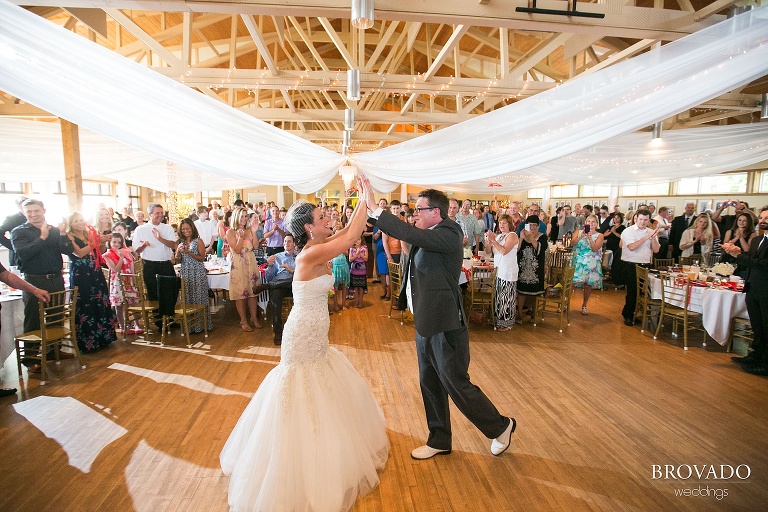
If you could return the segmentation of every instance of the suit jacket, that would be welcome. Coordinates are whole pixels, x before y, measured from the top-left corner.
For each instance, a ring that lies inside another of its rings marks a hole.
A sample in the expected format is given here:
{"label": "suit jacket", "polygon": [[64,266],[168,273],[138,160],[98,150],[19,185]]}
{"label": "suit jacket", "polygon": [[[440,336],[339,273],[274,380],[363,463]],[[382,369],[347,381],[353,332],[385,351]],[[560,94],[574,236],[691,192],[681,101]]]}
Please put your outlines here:
{"label": "suit jacket", "polygon": [[681,238],[683,233],[697,217],[693,214],[690,221],[686,222],[684,214],[674,218],[671,224],[671,228],[669,236],[669,243],[679,254],[680,250],[679,247]]}
{"label": "suit jacket", "polygon": [[736,258],[736,264],[743,268],[747,269],[745,286],[744,291],[749,295],[753,295],[759,297],[768,297],[768,239],[760,244],[762,237],[758,237],[753,240],[749,251],[745,254],[743,253]]}
{"label": "suit jacket", "polygon": [[459,224],[446,217],[432,229],[421,229],[415,227],[384,210],[375,225],[384,232],[408,244],[408,254],[402,263],[403,277],[399,298],[399,307],[404,310],[407,306],[406,286],[409,278],[411,283],[411,296],[416,330],[421,336],[430,337],[441,332],[456,330],[466,325],[461,291],[458,283],[463,261],[463,233]]}

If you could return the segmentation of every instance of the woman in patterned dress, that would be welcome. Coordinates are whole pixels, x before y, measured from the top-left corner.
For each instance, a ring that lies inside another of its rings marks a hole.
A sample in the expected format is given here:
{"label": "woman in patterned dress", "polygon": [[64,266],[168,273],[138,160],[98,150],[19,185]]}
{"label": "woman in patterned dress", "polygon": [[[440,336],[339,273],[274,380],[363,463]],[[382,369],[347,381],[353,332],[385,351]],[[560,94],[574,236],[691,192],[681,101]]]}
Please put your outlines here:
{"label": "woman in patterned dress", "polygon": [[[544,294],[545,284],[545,261],[547,246],[547,235],[539,232],[539,217],[532,215],[526,219],[524,228],[521,232],[518,259],[519,270],[517,287],[518,297],[518,315],[516,322],[520,325],[523,321],[523,312],[526,302],[530,302],[529,306],[531,314],[533,320],[533,308],[535,304],[533,297]],[[529,296],[533,299],[528,301]]]}
{"label": "woman in patterned dress", "polygon": [[574,275],[574,285],[583,285],[583,294],[582,315],[588,314],[587,305],[592,288],[602,289],[602,251],[604,235],[597,232],[598,221],[596,215],[590,215],[586,220],[583,229],[577,234],[572,256],[575,268]]}
{"label": "woman in patterned dress", "polygon": [[[179,223],[178,234],[179,238],[176,253],[177,260],[181,262],[180,276],[184,278],[185,286],[185,300],[187,304],[200,304],[205,306],[207,330],[212,330],[212,322],[209,304],[209,287],[207,277],[207,272],[204,265],[205,255],[205,247],[193,222],[190,218],[185,218]],[[204,332],[204,326],[200,323],[188,326],[190,333]]]}
{"label": "woman in patterned dress", "polygon": [[111,305],[115,308],[120,329],[127,334],[140,334],[144,332],[134,320],[133,328],[126,331],[128,327],[125,323],[125,307],[139,303],[139,296],[138,292],[130,279],[126,279],[124,287],[119,274],[134,274],[134,257],[132,252],[125,244],[123,235],[117,232],[112,234],[112,238],[110,242],[110,248],[103,255],[103,259],[110,270],[110,279],[109,296]]}
{"label": "woman in patterned dress", "polygon": [[83,352],[91,352],[108,345],[116,340],[115,317],[110,305],[108,288],[101,267],[101,252],[99,252],[100,234],[92,227],[87,225],[80,213],[76,212],[67,218],[68,228],[68,236],[73,244],[73,252],[68,255],[70,259],[70,288],[78,287],[78,294],[76,306],[76,335],[79,348]]}
{"label": "woman in patterned dress", "polygon": [[233,210],[230,223],[230,229],[225,233],[230,252],[231,262],[229,296],[235,303],[240,319],[240,324],[243,331],[250,332],[254,329],[249,324],[247,315],[249,312],[251,321],[256,328],[262,327],[257,315],[257,296],[254,292],[255,288],[261,284],[261,276],[256,258],[253,252],[253,244],[252,233],[248,225],[248,217],[247,210],[243,207],[238,207]]}
{"label": "woman in patterned dress", "polygon": [[507,331],[511,329],[515,322],[517,292],[518,268],[517,257],[519,240],[516,234],[510,230],[514,220],[509,215],[504,214],[499,217],[498,226],[500,233],[496,236],[490,232],[486,232],[486,252],[492,248],[494,256],[494,264],[497,272],[494,290],[494,300],[497,331]]}

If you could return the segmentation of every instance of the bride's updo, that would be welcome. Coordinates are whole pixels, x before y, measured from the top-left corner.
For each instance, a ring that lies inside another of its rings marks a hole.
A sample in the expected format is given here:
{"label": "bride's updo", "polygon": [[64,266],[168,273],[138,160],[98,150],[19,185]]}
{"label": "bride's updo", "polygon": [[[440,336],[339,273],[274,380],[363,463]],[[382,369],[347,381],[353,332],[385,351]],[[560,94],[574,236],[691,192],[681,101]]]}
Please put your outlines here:
{"label": "bride's updo", "polygon": [[314,220],[313,212],[316,206],[303,199],[294,203],[289,209],[285,218],[284,223],[287,230],[293,235],[296,246],[300,250],[305,246],[308,240],[308,236],[304,224],[313,224]]}

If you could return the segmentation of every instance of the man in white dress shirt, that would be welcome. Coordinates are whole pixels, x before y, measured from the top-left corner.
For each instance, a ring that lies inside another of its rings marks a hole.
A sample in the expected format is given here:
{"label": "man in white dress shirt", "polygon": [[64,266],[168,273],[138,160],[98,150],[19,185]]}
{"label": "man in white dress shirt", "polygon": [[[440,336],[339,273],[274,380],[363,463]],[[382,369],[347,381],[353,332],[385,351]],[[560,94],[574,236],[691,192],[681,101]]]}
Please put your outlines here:
{"label": "man in white dress shirt", "polygon": [[193,221],[196,227],[200,238],[204,242],[206,254],[210,254],[214,246],[214,243],[217,239],[216,226],[213,221],[209,219],[209,213],[206,206],[199,206],[197,212],[198,220]]}
{"label": "man in white dress shirt", "polygon": [[634,326],[637,288],[636,283],[636,266],[650,267],[654,253],[659,251],[658,229],[652,229],[648,227],[651,215],[649,209],[642,209],[637,212],[636,223],[622,231],[621,240],[623,248],[621,258],[626,265],[626,294],[625,305],[622,312],[626,326]]}

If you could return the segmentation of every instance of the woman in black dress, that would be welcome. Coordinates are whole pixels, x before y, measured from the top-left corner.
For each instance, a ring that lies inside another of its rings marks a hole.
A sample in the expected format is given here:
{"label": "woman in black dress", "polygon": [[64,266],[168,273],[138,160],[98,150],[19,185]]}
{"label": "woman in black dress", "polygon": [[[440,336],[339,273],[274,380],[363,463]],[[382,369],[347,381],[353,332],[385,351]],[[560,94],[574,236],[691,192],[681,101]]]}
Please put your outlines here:
{"label": "woman in black dress", "polygon": [[623,276],[623,264],[621,258],[622,250],[620,244],[621,238],[621,234],[625,228],[624,223],[624,218],[623,214],[618,212],[613,214],[613,224],[605,234],[606,249],[613,251],[613,258],[611,268],[611,280],[613,284],[618,286],[625,284]]}
{"label": "woman in black dress", "polygon": [[532,215],[525,220],[526,224],[521,231],[518,258],[519,268],[517,286],[518,299],[517,304],[518,313],[517,318],[522,324],[523,310],[527,302],[531,303],[529,307],[533,309],[532,302],[536,301],[528,299],[544,293],[545,285],[545,258],[548,245],[546,235],[539,232],[539,217]]}
{"label": "woman in black dress", "polygon": [[69,237],[73,244],[73,252],[68,255],[70,259],[70,288],[79,287],[76,306],[76,333],[79,349],[83,352],[91,352],[108,345],[116,340],[115,317],[110,305],[109,290],[101,266],[101,255],[99,247],[101,238],[98,232],[92,227],[87,225],[80,213],[74,212],[67,220]]}

